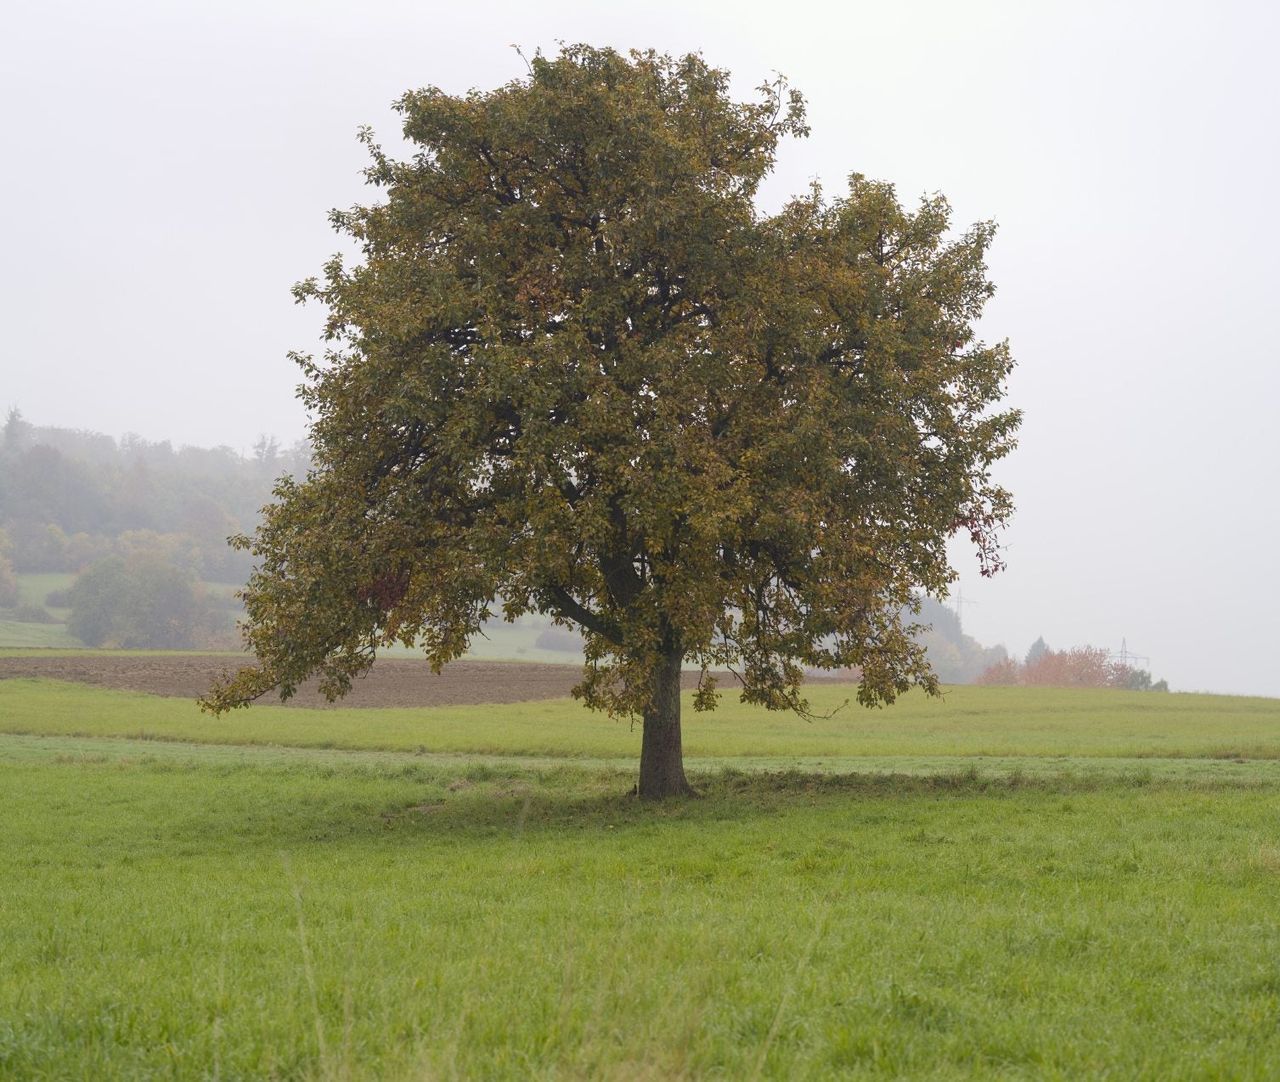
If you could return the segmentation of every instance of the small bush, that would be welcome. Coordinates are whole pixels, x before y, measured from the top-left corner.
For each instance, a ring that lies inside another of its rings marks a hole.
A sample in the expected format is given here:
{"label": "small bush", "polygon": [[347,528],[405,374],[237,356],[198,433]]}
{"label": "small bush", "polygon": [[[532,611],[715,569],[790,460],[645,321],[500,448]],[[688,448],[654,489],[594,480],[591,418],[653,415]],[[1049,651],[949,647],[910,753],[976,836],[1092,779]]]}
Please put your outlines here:
{"label": "small bush", "polygon": [[1018,685],[1021,681],[1022,666],[1014,659],[1006,658],[989,666],[978,676],[976,683],[980,685]]}
{"label": "small bush", "polygon": [[53,616],[42,606],[34,604],[25,603],[20,605],[14,610],[13,619],[19,622],[41,624],[51,624],[57,622]]}
{"label": "small bush", "polygon": [[46,595],[44,604],[50,608],[68,608],[71,606],[70,593],[70,588],[49,591]]}

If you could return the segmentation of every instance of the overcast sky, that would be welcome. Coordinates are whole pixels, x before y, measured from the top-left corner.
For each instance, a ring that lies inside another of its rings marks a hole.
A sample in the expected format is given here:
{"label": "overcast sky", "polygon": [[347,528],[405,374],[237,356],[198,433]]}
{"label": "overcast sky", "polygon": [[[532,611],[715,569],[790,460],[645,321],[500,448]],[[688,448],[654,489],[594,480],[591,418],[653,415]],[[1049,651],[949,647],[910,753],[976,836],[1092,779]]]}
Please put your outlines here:
{"label": "overcast sky", "polygon": [[837,193],[852,170],[895,182],[905,198],[940,190],[952,200],[958,225],[992,217],[1001,224],[990,267],[999,292],[982,327],[986,338],[1009,338],[1018,361],[1009,400],[1026,411],[1021,447],[999,473],[1018,499],[1005,574],[987,583],[959,547],[966,631],[1020,654],[1041,633],[1055,647],[1126,644],[1176,687],[1280,695],[1280,597],[1275,560],[1280,521],[1277,457],[1280,133],[1276,5],[1260,3],[803,3],[747,4],[433,3],[57,3],[10,5],[0,51],[5,252],[0,271],[0,408],[18,405],[32,422],[246,450],[264,432],[290,443],[306,430],[286,350],[314,348],[319,313],[294,307],[288,290],[337,248],[325,211],[364,199],[355,129],[368,123],[392,146],[398,129],[389,104],[409,87],[491,88],[524,72],[510,45],[553,52],[558,40],[700,52],[732,73],[743,95],[779,70],[807,95],[812,137],[786,143],[761,199],[768,210],[815,178]]}

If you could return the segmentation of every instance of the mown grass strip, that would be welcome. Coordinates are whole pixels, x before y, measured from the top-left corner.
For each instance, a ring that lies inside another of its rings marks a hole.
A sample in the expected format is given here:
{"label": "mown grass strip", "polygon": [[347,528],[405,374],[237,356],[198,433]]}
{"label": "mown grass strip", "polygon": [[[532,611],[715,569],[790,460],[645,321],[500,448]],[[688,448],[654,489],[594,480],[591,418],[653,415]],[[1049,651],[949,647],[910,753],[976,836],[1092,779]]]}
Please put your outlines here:
{"label": "mown grass strip", "polygon": [[[570,767],[590,771],[612,771],[633,783],[634,760],[629,758],[494,756],[447,752],[411,752],[254,745],[208,745],[153,739],[0,734],[0,762],[158,763],[195,767],[295,768],[303,765],[341,771],[454,770],[480,767],[488,771],[537,771]],[[788,777],[835,775],[887,776],[893,778],[972,775],[978,778],[1075,779],[1092,784],[1149,782],[1201,785],[1280,785],[1280,760],[1266,759],[1241,761],[1191,758],[1103,757],[860,756],[819,758],[780,756],[772,757],[695,757],[686,761],[690,774],[700,778],[725,772],[731,775],[768,773]]]}

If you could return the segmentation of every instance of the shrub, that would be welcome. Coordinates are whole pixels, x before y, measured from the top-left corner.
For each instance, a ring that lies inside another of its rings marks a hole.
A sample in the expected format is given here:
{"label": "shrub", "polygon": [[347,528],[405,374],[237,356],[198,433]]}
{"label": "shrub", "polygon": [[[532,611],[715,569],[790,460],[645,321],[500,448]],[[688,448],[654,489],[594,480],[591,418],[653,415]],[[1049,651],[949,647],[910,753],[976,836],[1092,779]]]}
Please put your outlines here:
{"label": "shrub", "polygon": [[55,618],[42,606],[34,604],[25,603],[20,605],[14,610],[13,619],[24,623],[49,624],[56,622]]}
{"label": "shrub", "polygon": [[126,648],[182,648],[192,646],[202,615],[192,574],[155,555],[139,553],[126,558],[115,556],[97,562],[79,576],[68,594],[72,609],[67,629],[91,647],[108,645]]}
{"label": "shrub", "polygon": [[1128,690],[1146,691],[1153,689],[1151,675],[1148,671],[1117,663],[1113,665],[1111,673],[1111,686]]}
{"label": "shrub", "polygon": [[1022,667],[1014,658],[1006,658],[989,666],[978,676],[976,683],[983,685],[1018,685],[1021,681]]}

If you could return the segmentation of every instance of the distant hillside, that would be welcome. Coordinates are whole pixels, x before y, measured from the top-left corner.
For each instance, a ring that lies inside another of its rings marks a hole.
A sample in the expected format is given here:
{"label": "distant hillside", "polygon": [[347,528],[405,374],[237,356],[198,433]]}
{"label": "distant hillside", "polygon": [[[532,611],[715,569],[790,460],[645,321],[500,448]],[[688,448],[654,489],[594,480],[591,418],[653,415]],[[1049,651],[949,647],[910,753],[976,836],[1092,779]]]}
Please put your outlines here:
{"label": "distant hillside", "polygon": [[926,647],[931,664],[942,682],[957,684],[973,683],[989,667],[1005,660],[1008,656],[1004,646],[985,647],[963,632],[960,619],[954,611],[935,599],[926,597],[922,603],[921,613],[916,622],[931,626],[917,637]]}

